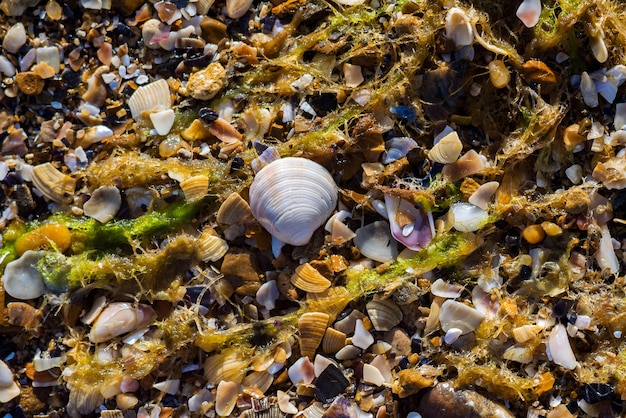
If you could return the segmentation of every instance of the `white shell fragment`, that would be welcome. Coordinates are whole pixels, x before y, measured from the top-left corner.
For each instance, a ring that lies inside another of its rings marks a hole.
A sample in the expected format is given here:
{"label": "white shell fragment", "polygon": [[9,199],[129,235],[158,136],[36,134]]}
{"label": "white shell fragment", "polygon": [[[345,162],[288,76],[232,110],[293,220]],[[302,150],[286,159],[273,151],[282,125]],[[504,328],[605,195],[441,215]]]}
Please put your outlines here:
{"label": "white shell fragment", "polygon": [[480,324],[484,318],[484,315],[477,310],[463,303],[451,300],[447,300],[442,304],[439,316],[439,320],[443,331],[448,332],[450,329],[455,328],[462,330],[462,335],[474,331]]}
{"label": "white shell fragment", "polygon": [[265,307],[265,309],[270,310],[274,309],[275,303],[279,296],[279,290],[275,280],[270,280],[259,287],[256,294],[256,298],[257,302]]}
{"label": "white shell fragment", "polygon": [[537,25],[541,12],[542,6],[540,0],[524,0],[520,5],[516,11],[516,15],[522,22],[527,28],[531,28]]}
{"label": "white shell fragment", "polygon": [[315,230],[325,223],[337,205],[337,187],[329,172],[319,164],[304,158],[291,157],[274,161],[261,169],[257,174],[250,188],[250,207],[254,216],[271,235],[281,241],[296,246],[308,244]]}
{"label": "white shell fragment", "polygon": [[458,160],[463,148],[463,145],[458,135],[455,131],[451,131],[436,142],[433,147],[428,153],[428,158],[432,161],[444,164],[452,163]]}
{"label": "white shell fragment", "polygon": [[298,409],[295,405],[290,402],[290,395],[285,392],[278,390],[276,395],[280,411],[284,413],[293,415],[298,413]]}
{"label": "white shell fragment", "polygon": [[586,105],[592,108],[597,107],[599,103],[598,96],[598,92],[595,83],[587,72],[583,72],[581,75],[580,86],[580,90],[583,97],[583,100]]}
{"label": "white shell fragment", "polygon": [[384,197],[392,235],[395,239],[403,244],[408,248],[416,251],[422,249],[429,244],[434,235],[434,228],[431,213],[427,212],[423,214],[421,210],[407,201],[396,196],[386,193]]}
{"label": "white shell fragment", "polygon": [[162,392],[172,395],[177,395],[179,390],[180,384],[180,379],[171,379],[156,383],[152,387]]}
{"label": "white shell fragment", "polygon": [[616,106],[614,121],[614,126],[616,130],[619,130],[624,128],[626,124],[626,103],[617,103]]}
{"label": "white shell fragment", "polygon": [[3,278],[5,291],[11,296],[17,299],[24,300],[34,299],[42,296],[45,292],[45,288],[43,278],[35,266],[36,266],[44,253],[43,251],[36,251],[28,250],[19,258],[7,264]]}
{"label": "white shell fragment", "polygon": [[167,81],[163,79],[161,79],[141,87],[140,87],[133,93],[128,102],[132,115],[133,119],[138,120],[141,116],[142,112],[163,109],[170,109],[172,105],[169,87]]}
{"label": "white shell fragment", "polygon": [[608,57],[608,51],[606,45],[604,41],[604,34],[602,30],[599,30],[599,33],[595,36],[590,36],[590,44],[592,52],[594,56],[598,62],[603,63],[607,61]]}
{"label": "white shell fragment", "polygon": [[311,362],[308,357],[304,356],[297,360],[288,370],[288,375],[293,384],[303,383],[308,384],[312,383],[315,377],[314,366]]}
{"label": "white shell fragment", "polygon": [[355,346],[365,350],[374,343],[374,338],[365,327],[362,320],[358,319],[356,322],[354,335],[352,338],[352,344]]}
{"label": "white shell fragment", "polygon": [[468,202],[484,210],[488,209],[489,200],[490,200],[497,190],[499,186],[499,182],[495,181],[491,181],[483,184],[477,188],[475,192],[468,198]]}
{"label": "white shell fragment", "polygon": [[344,75],[345,79],[345,83],[347,87],[354,88],[360,85],[364,80],[361,69],[361,66],[357,65],[353,65],[346,62],[343,66]]}
{"label": "white shell fragment", "polygon": [[489,220],[489,213],[486,211],[474,205],[467,203],[460,202],[452,204],[450,210],[454,217],[454,228],[459,231],[464,232],[472,232],[481,228]]}
{"label": "white shell fragment", "polygon": [[372,384],[376,386],[381,386],[385,383],[385,379],[381,372],[374,366],[370,364],[363,364],[363,380],[367,383]]}
{"label": "white shell fragment", "polygon": [[566,329],[562,324],[556,324],[550,333],[546,346],[549,358],[551,357],[552,361],[568,370],[572,370],[576,368],[577,362],[569,341]]}
{"label": "white shell fragment", "polygon": [[149,117],[154,127],[159,135],[167,135],[170,131],[174,123],[175,119],[175,114],[173,109],[167,109],[157,112],[151,113]]}
{"label": "white shell fragment", "polygon": [[108,341],[115,337],[148,325],[154,319],[156,315],[152,308],[146,305],[140,304],[137,306],[127,302],[114,302],[109,305],[103,310],[94,323],[89,334],[90,341],[98,343]]}
{"label": "white shell fragment", "polygon": [[385,221],[377,221],[356,230],[356,235],[353,240],[354,244],[358,248],[362,255],[373,260],[381,262],[394,261],[398,254],[397,243],[391,235],[389,223]]}
{"label": "white shell fragment", "polygon": [[473,44],[474,38],[472,26],[467,15],[462,9],[454,7],[449,10],[446,16],[445,23],[446,38],[453,40],[457,50],[465,46],[469,46]]}
{"label": "white shell fragment", "polygon": [[7,403],[13,399],[20,395],[21,391],[19,386],[15,381],[11,369],[7,365],[7,364],[0,360],[0,403]]}
{"label": "white shell fragment", "polygon": [[84,213],[85,215],[95,219],[102,223],[105,223],[113,219],[121,207],[121,195],[119,189],[114,186],[101,186],[93,192],[91,197],[83,206]]}
{"label": "white shell fragment", "polygon": [[26,43],[27,39],[26,33],[24,25],[20,22],[18,22],[9,29],[4,36],[2,44],[3,49],[9,52],[14,54],[18,52],[22,46]]}
{"label": "white shell fragment", "polygon": [[431,284],[431,291],[432,295],[447,298],[452,299],[460,297],[465,287],[456,284],[448,283],[440,278]]}
{"label": "white shell fragment", "polygon": [[239,384],[231,381],[223,381],[225,380],[219,382],[216,392],[215,407],[215,412],[220,416],[229,416],[232,412],[236,404],[239,392]]}
{"label": "white shell fragment", "polygon": [[612,239],[610,232],[606,224],[600,225],[600,228],[602,233],[598,250],[595,257],[599,267],[603,270],[606,269],[609,273],[614,274],[618,273],[620,269],[620,263],[614,251]]}

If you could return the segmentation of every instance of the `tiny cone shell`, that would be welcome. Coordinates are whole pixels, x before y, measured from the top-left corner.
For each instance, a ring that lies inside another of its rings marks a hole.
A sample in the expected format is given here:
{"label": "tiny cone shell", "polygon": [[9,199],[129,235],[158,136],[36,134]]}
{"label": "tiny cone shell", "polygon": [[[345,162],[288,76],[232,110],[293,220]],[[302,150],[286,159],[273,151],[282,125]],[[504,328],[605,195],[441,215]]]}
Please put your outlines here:
{"label": "tiny cone shell", "polygon": [[296,268],[295,272],[291,278],[291,283],[298,288],[307,292],[318,293],[330,288],[331,282],[322,275],[313,267],[308,263],[304,263]]}
{"label": "tiny cone shell", "polygon": [[328,314],[319,312],[304,313],[298,320],[298,328],[300,335],[300,351],[302,355],[313,359],[314,355],[324,336],[328,322],[329,316]]}

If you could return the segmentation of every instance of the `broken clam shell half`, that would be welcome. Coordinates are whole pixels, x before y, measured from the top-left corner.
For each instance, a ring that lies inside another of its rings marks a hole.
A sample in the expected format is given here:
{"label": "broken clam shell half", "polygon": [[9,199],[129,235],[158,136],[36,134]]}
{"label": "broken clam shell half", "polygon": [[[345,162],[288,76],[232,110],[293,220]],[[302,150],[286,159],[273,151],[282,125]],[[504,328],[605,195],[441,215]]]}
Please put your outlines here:
{"label": "broken clam shell half", "polygon": [[108,305],[100,314],[94,323],[89,336],[90,341],[98,343],[108,341],[118,336],[126,333],[146,326],[152,322],[156,315],[152,308],[147,305],[141,304],[136,306],[131,303],[125,302],[115,302]]}
{"label": "broken clam shell half", "polygon": [[337,202],[337,187],[329,172],[322,166],[305,158],[290,157],[277,160],[264,167],[259,171],[250,187],[250,207],[254,216],[273,237],[285,243],[297,246],[305,245],[309,242],[315,230],[323,224],[335,209]]}

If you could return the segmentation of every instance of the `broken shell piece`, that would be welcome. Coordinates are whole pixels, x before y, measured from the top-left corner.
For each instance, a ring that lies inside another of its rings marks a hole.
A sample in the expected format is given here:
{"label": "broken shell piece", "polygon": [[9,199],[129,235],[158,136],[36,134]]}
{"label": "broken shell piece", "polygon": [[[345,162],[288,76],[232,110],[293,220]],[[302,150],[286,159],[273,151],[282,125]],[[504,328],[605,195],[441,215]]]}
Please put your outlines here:
{"label": "broken shell piece", "polygon": [[315,353],[323,338],[328,325],[329,315],[321,312],[310,312],[302,315],[298,320],[298,328],[300,336],[300,351],[302,355],[310,358],[314,358]]}
{"label": "broken shell piece", "polygon": [[473,30],[469,18],[463,10],[454,6],[448,12],[445,19],[445,29],[446,37],[454,42],[457,50],[461,49],[463,47],[472,45],[474,40]]}
{"label": "broken shell piece", "polygon": [[221,225],[231,225],[245,222],[251,220],[253,216],[249,205],[238,193],[234,192],[228,196],[217,211],[216,218],[217,222]]}
{"label": "broken shell piece", "polygon": [[200,259],[205,262],[215,262],[221,259],[228,251],[229,247],[227,241],[217,236],[216,236],[210,229],[202,233],[197,242]]}
{"label": "broken shell piece", "polygon": [[592,173],[592,177],[603,184],[608,190],[620,190],[626,188],[626,160],[622,157],[613,157],[604,162],[598,162]]}
{"label": "broken shell piece", "polygon": [[531,28],[537,25],[541,12],[542,6],[540,0],[524,0],[520,5],[516,11],[516,15],[522,22],[527,28]]}
{"label": "broken shell piece", "polygon": [[616,130],[621,130],[625,127],[626,123],[626,103],[618,103],[617,105],[616,103],[614,122],[614,126]]}
{"label": "broken shell piece", "polygon": [[153,126],[159,135],[167,135],[170,131],[174,123],[175,119],[175,112],[171,109],[168,109],[157,112],[151,113],[149,116],[152,122]]}
{"label": "broken shell piece", "polygon": [[361,70],[361,66],[357,65],[353,65],[348,63],[344,63],[343,68],[344,75],[345,81],[345,85],[350,88],[354,88],[360,85],[364,80]]}
{"label": "broken shell piece", "polygon": [[312,235],[320,226],[324,224],[337,205],[337,187],[331,175],[323,166],[305,158],[291,157],[277,160],[262,168],[257,174],[250,188],[250,207],[254,216],[271,235],[282,242],[297,246],[309,243]]}
{"label": "broken shell piece", "polygon": [[431,291],[432,295],[450,299],[458,298],[462,293],[465,287],[459,285],[445,282],[443,279],[440,278],[431,284]]}
{"label": "broken shell piece", "polygon": [[45,292],[44,280],[36,267],[44,253],[43,251],[39,251],[27,250],[22,256],[15,260],[8,263],[2,279],[4,283],[4,290],[11,296],[17,299],[24,300],[34,299],[42,296]]}
{"label": "broken shell piece", "polygon": [[7,403],[21,394],[20,388],[15,381],[11,370],[4,361],[0,360],[0,404]]}
{"label": "broken shell piece", "polygon": [[221,381],[229,381],[241,383],[248,368],[252,360],[251,358],[243,358],[238,350],[232,350],[209,356],[203,364],[204,374],[209,384],[216,384]]}
{"label": "broken shell piece", "polygon": [[474,308],[468,306],[463,303],[451,300],[447,300],[442,304],[439,316],[439,320],[443,331],[446,332],[453,328],[458,328],[462,330],[462,335],[466,334],[475,330],[480,324],[484,318],[484,315]]}
{"label": "broken shell piece", "polygon": [[293,384],[305,383],[306,384],[311,384],[315,378],[314,365],[308,357],[300,357],[288,370],[288,375]]}
{"label": "broken shell piece", "polygon": [[170,109],[172,105],[169,87],[167,81],[162,79],[156,81],[138,88],[131,96],[128,103],[133,119],[139,120],[143,111],[151,111],[161,109]]}
{"label": "broken shell piece", "polygon": [[85,215],[95,219],[102,223],[105,223],[113,219],[121,207],[121,195],[119,189],[114,186],[101,186],[93,192],[91,197],[83,206],[84,213]]}
{"label": "broken shell piece", "polygon": [[449,345],[450,345],[457,341],[459,337],[464,333],[461,329],[452,327],[446,333],[444,337],[444,342]]}
{"label": "broken shell piece", "polygon": [[444,164],[448,164],[457,161],[463,149],[463,145],[458,135],[455,131],[452,131],[439,140],[428,153],[428,158],[432,161]]}
{"label": "broken shell piece", "polygon": [[389,223],[385,221],[377,221],[356,230],[355,233],[356,235],[353,240],[354,244],[358,248],[362,255],[373,260],[381,262],[387,262],[395,260],[398,254],[397,247],[397,243],[391,235]]}
{"label": "broken shell piece", "polygon": [[370,364],[363,364],[362,376],[364,382],[377,386],[381,386],[385,383],[385,379],[381,372],[374,366]]}
{"label": "broken shell piece", "polygon": [[290,402],[290,396],[285,392],[278,390],[277,395],[278,406],[281,412],[294,415],[298,413],[298,409],[295,405]]}
{"label": "broken shell piece", "polygon": [[327,328],[324,335],[322,343],[322,349],[324,353],[328,354],[332,354],[337,352],[341,349],[346,346],[346,334],[333,328]]}
{"label": "broken shell piece", "polygon": [[355,330],[354,334],[352,338],[352,344],[355,346],[365,350],[374,343],[374,338],[365,327],[362,320],[358,319],[355,325]]}
{"label": "broken shell piece", "polygon": [[586,71],[581,74],[580,86],[580,90],[583,97],[583,100],[586,105],[592,108],[598,107],[599,102],[598,97],[598,93],[594,82]]}
{"label": "broken shell piece", "polygon": [[384,196],[391,232],[393,237],[408,248],[415,251],[422,249],[429,244],[434,235],[434,227],[431,213],[429,212],[422,214],[423,212],[407,201],[396,196],[386,193]]}
{"label": "broken shell piece", "polygon": [[291,283],[296,287],[306,292],[318,293],[330,288],[331,282],[327,279],[313,267],[309,263],[305,263],[297,267],[291,278]]}
{"label": "broken shell piece", "polygon": [[575,369],[577,365],[577,361],[570,345],[566,329],[562,324],[556,324],[550,334],[546,345],[546,349],[549,357],[557,364],[569,370]]}
{"label": "broken shell piece", "polygon": [[185,196],[185,200],[188,202],[194,202],[198,201],[202,199],[207,196],[209,185],[209,180],[207,176],[199,175],[201,176],[197,176],[191,177],[181,182],[180,186]]}
{"label": "broken shell piece", "polygon": [[215,413],[220,416],[230,416],[236,405],[239,393],[239,384],[228,381],[220,381],[217,387],[215,401]]}
{"label": "broken shell piece", "polygon": [[243,17],[248,11],[252,5],[252,0],[226,0],[226,15],[232,19],[237,19]]}
{"label": "broken shell piece", "polygon": [[256,299],[258,303],[264,307],[267,311],[274,309],[276,301],[280,295],[278,287],[275,280],[271,280],[261,285],[256,294]]}
{"label": "broken shell piece", "polygon": [[613,246],[613,241],[609,230],[606,224],[600,226],[601,234],[600,245],[595,257],[599,267],[603,270],[607,270],[610,274],[617,274],[620,269],[620,262],[615,253]]}
{"label": "broken shell piece", "polygon": [[400,308],[390,299],[375,299],[366,304],[367,312],[373,326],[376,331],[388,331],[400,323],[403,318],[403,314]]}
{"label": "broken shell piece", "polygon": [[539,325],[528,324],[518,327],[512,329],[513,339],[518,343],[524,343],[536,337],[543,328]]}
{"label": "broken shell piece", "polygon": [[453,163],[445,165],[441,172],[447,181],[455,182],[468,176],[481,172],[486,166],[483,157],[474,150],[472,149],[466,153]]}
{"label": "broken shell piece", "polygon": [[480,208],[480,209],[487,210],[488,208],[489,201],[496,191],[500,184],[496,181],[491,181],[493,182],[488,182],[478,187],[474,193],[469,197],[468,202]]}
{"label": "broken shell piece", "polygon": [[601,28],[596,36],[590,36],[590,44],[592,52],[594,56],[598,62],[603,63],[608,59],[608,51],[606,45],[604,41],[604,34]]}
{"label": "broken shell piece", "polygon": [[483,209],[468,203],[458,202],[451,205],[450,210],[454,217],[454,228],[459,231],[464,232],[473,232],[483,227],[489,221],[489,213]]}
{"label": "broken shell piece", "polygon": [[109,305],[103,310],[94,323],[89,334],[90,341],[95,342],[103,342],[108,341],[115,337],[146,326],[152,322],[156,315],[153,309],[147,305],[141,304],[134,306],[133,304],[125,302],[114,302]]}
{"label": "broken shell piece", "polygon": [[180,133],[181,137],[185,140],[190,142],[197,141],[206,140],[210,138],[211,136],[210,132],[206,129],[204,125],[199,119],[195,119],[187,128]]}
{"label": "broken shell piece", "polygon": [[417,148],[418,146],[417,142],[413,139],[408,137],[395,137],[385,142],[386,151],[382,154],[381,162],[384,164],[388,164],[398,160],[404,157],[413,149]]}
{"label": "broken shell piece", "polygon": [[22,46],[27,42],[27,37],[24,25],[20,21],[9,28],[4,37],[2,44],[3,49],[9,52],[14,54],[18,52]]}
{"label": "broken shell piece", "polygon": [[180,379],[170,379],[157,383],[153,384],[153,388],[165,393],[172,395],[177,395],[179,390],[180,384]]}
{"label": "broken shell piece", "polygon": [[66,203],[70,202],[74,195],[76,184],[76,180],[70,176],[64,174],[58,170],[50,163],[45,163],[33,167],[31,177],[34,186],[47,198],[57,203]]}
{"label": "broken shell piece", "polygon": [[338,351],[335,355],[335,359],[342,361],[347,360],[351,360],[355,358],[361,353],[361,349],[350,344],[344,347]]}

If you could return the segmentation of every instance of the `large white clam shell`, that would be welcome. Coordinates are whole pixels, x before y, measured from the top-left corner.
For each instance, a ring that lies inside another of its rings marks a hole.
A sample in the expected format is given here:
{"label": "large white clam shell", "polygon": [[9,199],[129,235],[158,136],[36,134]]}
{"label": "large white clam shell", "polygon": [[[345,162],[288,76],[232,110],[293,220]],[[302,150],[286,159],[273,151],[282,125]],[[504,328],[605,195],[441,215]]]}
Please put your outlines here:
{"label": "large white clam shell", "polygon": [[252,213],[265,229],[271,233],[273,237],[283,242],[296,246],[307,244],[315,230],[323,224],[335,209],[337,202],[337,187],[329,172],[323,166],[304,158],[290,157],[277,160],[264,167],[259,171],[250,187],[250,206]]}

